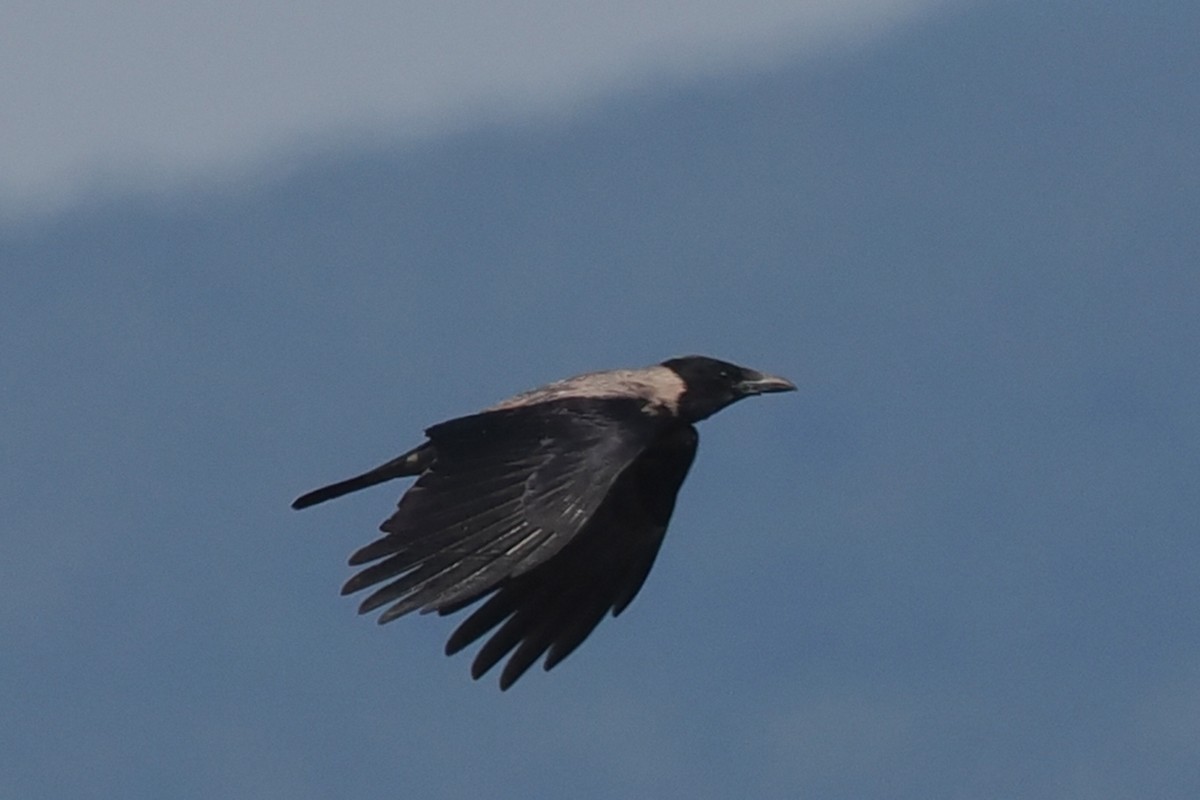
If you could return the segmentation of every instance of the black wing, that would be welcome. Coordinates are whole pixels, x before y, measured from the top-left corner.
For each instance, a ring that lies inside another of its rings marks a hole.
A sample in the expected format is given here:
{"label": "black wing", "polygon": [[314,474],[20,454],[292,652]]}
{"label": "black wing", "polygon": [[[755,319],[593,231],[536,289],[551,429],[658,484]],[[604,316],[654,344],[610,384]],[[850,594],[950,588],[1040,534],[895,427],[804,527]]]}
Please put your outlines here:
{"label": "black wing", "polygon": [[572,399],[492,411],[443,423],[426,431],[435,454],[431,465],[401,500],[396,513],[381,526],[388,535],[359,550],[351,559],[351,564],[376,563],[355,575],[342,590],[345,594],[389,580],[363,602],[361,612],[392,604],[379,618],[383,623],[416,609],[449,613],[544,565],[579,535],[596,515],[620,474],[654,444],[667,421],[644,412],[634,401]]}
{"label": "black wing", "polygon": [[[544,669],[550,670],[584,641],[610,609],[614,617],[623,611],[640,590],[659,551],[679,489],[693,460],[699,439],[693,426],[678,426],[665,431],[622,473],[585,527],[552,560],[500,584],[498,591],[462,623],[447,642],[446,651],[451,655],[500,626],[478,653],[472,665],[472,676],[479,677],[512,652],[499,681],[505,690],[545,653]],[[441,609],[449,614],[462,606]]]}

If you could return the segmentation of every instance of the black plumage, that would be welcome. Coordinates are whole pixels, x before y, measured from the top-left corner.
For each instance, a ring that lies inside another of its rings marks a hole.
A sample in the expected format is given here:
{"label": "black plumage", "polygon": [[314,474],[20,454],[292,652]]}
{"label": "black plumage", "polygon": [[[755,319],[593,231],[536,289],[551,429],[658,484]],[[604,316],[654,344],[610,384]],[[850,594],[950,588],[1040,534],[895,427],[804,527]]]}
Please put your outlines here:
{"label": "black plumage", "polygon": [[679,490],[693,460],[699,438],[693,424],[745,396],[796,389],[789,381],[711,358],[690,355],[647,368],[588,373],[525,392],[477,414],[446,421],[426,430],[428,441],[371,471],[303,495],[292,504],[297,510],[398,477],[419,476],[381,527],[384,536],[353,553],[350,565],[367,565],[343,586],[343,595],[378,586],[360,605],[360,614],[385,607],[378,621],[384,623],[415,610],[451,614],[486,598],[451,635],[445,650],[451,655],[492,632],[472,663],[472,675],[477,678],[508,656],[499,684],[506,689],[542,656],[548,670],[573,651],[608,613],[619,615],[639,591],[658,553]]}

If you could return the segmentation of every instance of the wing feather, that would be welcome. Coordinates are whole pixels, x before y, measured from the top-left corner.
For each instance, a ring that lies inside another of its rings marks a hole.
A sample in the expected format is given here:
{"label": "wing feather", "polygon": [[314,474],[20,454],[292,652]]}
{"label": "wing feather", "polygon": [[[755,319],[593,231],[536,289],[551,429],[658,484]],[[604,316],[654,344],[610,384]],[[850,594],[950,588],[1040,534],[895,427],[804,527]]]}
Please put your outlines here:
{"label": "wing feather", "polygon": [[546,670],[561,662],[588,637],[609,611],[615,616],[625,609],[640,590],[659,551],[679,489],[694,458],[697,440],[694,428],[687,427],[665,434],[623,474],[581,534],[569,543],[555,559],[505,582],[498,591],[460,625],[447,643],[447,653],[457,652],[499,626],[480,650],[471,669],[476,678],[509,655],[500,679],[501,689],[506,689],[543,655]]}
{"label": "wing feather", "polygon": [[586,639],[607,613],[619,614],[640,590],[659,550],[677,493],[696,453],[696,429],[645,412],[637,400],[567,398],[530,406],[505,407],[442,423],[427,430],[433,459],[381,527],[384,536],[356,551],[350,564],[364,567],[344,585],[343,594],[378,587],[361,602],[360,613],[383,608],[381,624],[416,610],[449,614],[487,598],[450,636],[445,651],[452,654],[487,636],[472,664],[472,676],[478,677],[508,657],[499,682],[506,689],[543,656],[546,670],[560,662]]}
{"label": "wing feather", "polygon": [[642,412],[633,400],[583,400],[579,398],[497,410],[445,422],[426,431],[436,458],[399,502],[396,512],[380,528],[386,535],[360,549],[350,559],[357,566],[384,559],[360,571],[345,584],[344,594],[391,580],[364,600],[360,609],[363,613],[393,603],[379,619],[382,623],[414,610],[438,611],[486,593],[509,578],[545,563],[582,529],[620,474],[652,441],[659,420]]}

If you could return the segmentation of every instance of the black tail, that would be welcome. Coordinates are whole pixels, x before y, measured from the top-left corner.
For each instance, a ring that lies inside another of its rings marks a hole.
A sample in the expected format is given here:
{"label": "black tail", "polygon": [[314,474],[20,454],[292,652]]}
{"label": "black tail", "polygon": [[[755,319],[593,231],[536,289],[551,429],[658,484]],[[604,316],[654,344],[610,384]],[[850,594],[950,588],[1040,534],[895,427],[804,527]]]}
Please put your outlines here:
{"label": "black tail", "polygon": [[346,494],[397,478],[416,475],[424,471],[433,461],[434,451],[428,442],[402,455],[365,473],[312,491],[301,496],[292,503],[292,508],[297,510],[309,507]]}

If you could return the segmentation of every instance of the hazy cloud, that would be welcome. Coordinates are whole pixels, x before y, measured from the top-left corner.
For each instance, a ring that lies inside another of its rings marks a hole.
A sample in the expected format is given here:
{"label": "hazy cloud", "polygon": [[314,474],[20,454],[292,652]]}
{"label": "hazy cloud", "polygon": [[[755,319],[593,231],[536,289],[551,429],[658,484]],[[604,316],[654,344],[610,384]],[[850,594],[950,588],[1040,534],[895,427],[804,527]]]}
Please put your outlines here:
{"label": "hazy cloud", "polygon": [[561,109],[582,98],[659,76],[767,62],[784,54],[862,42],[945,0],[813,0],[803,2],[705,0],[684,6],[662,1],[592,4],[526,0],[501,2],[391,3],[374,0],[350,6],[317,2],[215,2],[181,5],[109,0],[105,2],[8,3],[0,13],[0,109],[0,205],[16,211],[55,201],[88,185],[130,181],[151,183],[279,154],[342,132],[399,134],[434,131],[483,114],[512,117]]}

